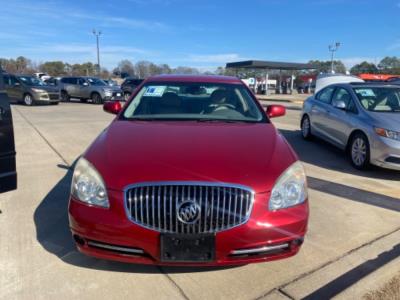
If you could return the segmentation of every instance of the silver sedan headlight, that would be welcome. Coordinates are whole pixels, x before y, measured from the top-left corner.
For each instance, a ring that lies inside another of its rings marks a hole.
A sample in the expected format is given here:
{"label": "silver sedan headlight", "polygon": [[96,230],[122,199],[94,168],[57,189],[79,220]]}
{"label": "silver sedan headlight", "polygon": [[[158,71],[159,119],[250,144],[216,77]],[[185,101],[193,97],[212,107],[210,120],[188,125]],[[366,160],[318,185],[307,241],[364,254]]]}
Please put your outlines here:
{"label": "silver sedan headlight", "polygon": [[284,171],[275,184],[272,190],[270,199],[269,204],[269,210],[273,211],[297,205],[304,202],[308,198],[307,185],[307,180],[305,172],[303,167],[300,162],[296,162]]}
{"label": "silver sedan headlight", "polygon": [[91,163],[84,158],[80,158],[75,167],[72,180],[71,193],[75,198],[90,205],[98,206],[108,208],[109,204],[108,196],[104,182],[101,176]]}
{"label": "silver sedan headlight", "polygon": [[375,132],[379,135],[383,137],[400,141],[400,132],[398,132],[382,128],[379,128],[375,127]]}

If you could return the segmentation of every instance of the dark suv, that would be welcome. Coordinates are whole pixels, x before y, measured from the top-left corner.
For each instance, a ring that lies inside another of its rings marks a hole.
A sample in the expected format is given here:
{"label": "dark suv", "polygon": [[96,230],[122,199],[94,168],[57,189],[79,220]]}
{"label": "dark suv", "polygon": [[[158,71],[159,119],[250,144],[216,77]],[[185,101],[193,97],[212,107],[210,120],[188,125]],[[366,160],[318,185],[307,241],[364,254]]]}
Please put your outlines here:
{"label": "dark suv", "polygon": [[14,137],[12,116],[8,97],[6,92],[4,88],[3,80],[4,74],[1,70],[0,66],[0,193],[10,191],[16,189],[17,185],[17,176],[16,172],[15,151]]}
{"label": "dark suv", "polygon": [[121,88],[123,91],[124,99],[127,100],[128,100],[130,96],[133,92],[143,81],[143,79],[138,79],[127,77],[124,81],[121,86]]}
{"label": "dark suv", "polygon": [[77,98],[81,100],[81,102],[86,102],[89,98],[94,104],[99,104],[109,100],[123,100],[123,94],[121,89],[117,86],[110,86],[100,79],[93,77],[62,77],[59,83],[59,87],[61,91],[61,97],[63,101],[68,101],[72,98]]}

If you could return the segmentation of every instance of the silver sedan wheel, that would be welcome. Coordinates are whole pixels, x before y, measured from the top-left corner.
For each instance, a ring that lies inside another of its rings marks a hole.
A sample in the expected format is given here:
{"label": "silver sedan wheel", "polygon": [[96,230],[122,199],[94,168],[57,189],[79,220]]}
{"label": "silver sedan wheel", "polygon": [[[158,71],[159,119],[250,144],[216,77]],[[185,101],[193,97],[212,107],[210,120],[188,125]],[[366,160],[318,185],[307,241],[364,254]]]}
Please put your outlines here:
{"label": "silver sedan wheel", "polygon": [[365,163],[367,156],[367,146],[362,138],[358,137],[353,142],[351,151],[351,155],[353,162],[356,166],[361,166]]}
{"label": "silver sedan wheel", "polygon": [[310,136],[310,121],[308,117],[305,117],[302,123],[302,134],[304,138],[306,138]]}
{"label": "silver sedan wheel", "polygon": [[32,105],[33,101],[32,96],[28,94],[24,96],[24,101],[25,105],[30,106]]}

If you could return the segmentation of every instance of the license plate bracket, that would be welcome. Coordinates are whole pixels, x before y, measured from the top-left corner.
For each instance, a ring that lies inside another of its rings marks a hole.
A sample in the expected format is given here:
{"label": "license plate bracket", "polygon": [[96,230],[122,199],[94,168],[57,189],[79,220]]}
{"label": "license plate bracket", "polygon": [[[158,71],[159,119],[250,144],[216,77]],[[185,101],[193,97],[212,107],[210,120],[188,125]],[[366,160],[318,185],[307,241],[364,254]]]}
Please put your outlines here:
{"label": "license plate bracket", "polygon": [[215,234],[175,234],[162,233],[160,236],[160,259],[164,262],[210,262],[215,260]]}

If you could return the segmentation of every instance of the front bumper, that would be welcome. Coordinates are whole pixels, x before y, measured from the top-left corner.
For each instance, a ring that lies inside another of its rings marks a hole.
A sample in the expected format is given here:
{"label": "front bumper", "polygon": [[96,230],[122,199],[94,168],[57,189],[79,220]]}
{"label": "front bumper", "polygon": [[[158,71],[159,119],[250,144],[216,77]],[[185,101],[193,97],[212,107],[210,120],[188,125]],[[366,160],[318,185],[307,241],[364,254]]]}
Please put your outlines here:
{"label": "front bumper", "polygon": [[39,93],[35,93],[33,94],[35,101],[40,102],[60,102],[60,94],[58,93],[51,93],[45,92],[41,92]]}
{"label": "front bumper", "polygon": [[114,91],[116,92],[108,93],[103,92],[102,95],[102,99],[104,99],[106,101],[124,101],[124,96],[122,91]]}
{"label": "front bumper", "polygon": [[[265,204],[270,194],[256,194],[253,210],[247,223],[228,230],[216,233],[215,260],[211,262],[201,263],[165,263],[160,260],[160,233],[135,224],[128,220],[123,206],[123,192],[108,191],[111,207],[107,209],[92,207],[71,198],[69,206],[69,217],[70,227],[76,243],[78,250],[88,255],[100,258],[132,263],[163,265],[181,265],[204,266],[233,265],[240,265],[257,262],[262,262],[290,257],[296,254],[300,248],[307,229],[308,215],[308,202],[288,209],[272,212],[267,210]],[[267,250],[244,254],[242,250],[256,249],[258,248]],[[286,247],[278,246],[287,243]]]}
{"label": "front bumper", "polygon": [[395,140],[375,135],[372,140],[371,147],[371,163],[380,167],[395,170],[400,170],[400,141]]}

